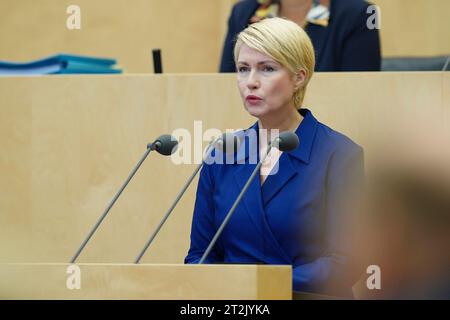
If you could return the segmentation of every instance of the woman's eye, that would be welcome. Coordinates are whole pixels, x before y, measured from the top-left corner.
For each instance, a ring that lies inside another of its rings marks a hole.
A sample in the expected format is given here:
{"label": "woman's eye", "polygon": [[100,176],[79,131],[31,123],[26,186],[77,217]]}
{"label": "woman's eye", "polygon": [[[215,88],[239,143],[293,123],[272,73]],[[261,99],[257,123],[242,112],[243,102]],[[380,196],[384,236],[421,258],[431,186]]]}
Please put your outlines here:
{"label": "woman's eye", "polygon": [[276,70],[272,67],[270,66],[269,66],[265,66],[263,69],[263,71],[268,72],[272,72]]}
{"label": "woman's eye", "polygon": [[238,72],[247,72],[248,70],[248,68],[246,67],[239,67],[238,70]]}

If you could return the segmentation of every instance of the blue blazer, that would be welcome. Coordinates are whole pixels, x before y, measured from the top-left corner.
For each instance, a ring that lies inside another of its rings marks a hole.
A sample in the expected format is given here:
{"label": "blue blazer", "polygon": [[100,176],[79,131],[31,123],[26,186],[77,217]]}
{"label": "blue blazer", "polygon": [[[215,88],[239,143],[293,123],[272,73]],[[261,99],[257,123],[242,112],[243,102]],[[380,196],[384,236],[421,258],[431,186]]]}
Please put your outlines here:
{"label": "blue blazer", "polygon": [[[343,135],[318,122],[308,109],[300,109],[304,118],[296,132],[300,141],[299,147],[293,151],[283,153],[279,159],[278,173],[268,176],[262,187],[258,176],[254,179],[207,259],[205,263],[274,264],[293,265],[293,290],[349,296],[354,282],[348,260],[349,245],[348,230],[351,220],[350,212],[343,204],[343,194],[348,195],[360,189],[363,176],[363,149]],[[205,164],[200,173],[193,216],[190,248],[184,263],[198,263],[224,218],[256,166],[249,161],[250,155],[259,153],[256,146],[252,149],[247,140],[233,156],[234,164]],[[258,130],[257,123],[250,128]],[[333,291],[329,291],[327,287],[334,287]],[[345,238],[341,233],[346,231]]]}
{"label": "blue blazer", "polygon": [[[316,71],[380,71],[381,65],[381,53],[378,29],[369,30],[365,24],[372,13],[367,14],[368,3],[362,0],[331,0],[330,7],[330,19],[327,27],[312,24],[308,24],[305,29],[312,41],[316,54]],[[250,20],[259,6],[258,0],[243,0],[234,5],[228,21],[228,29],[224,44],[220,66],[220,72],[236,72],[233,54],[235,40],[238,34],[248,26]]]}

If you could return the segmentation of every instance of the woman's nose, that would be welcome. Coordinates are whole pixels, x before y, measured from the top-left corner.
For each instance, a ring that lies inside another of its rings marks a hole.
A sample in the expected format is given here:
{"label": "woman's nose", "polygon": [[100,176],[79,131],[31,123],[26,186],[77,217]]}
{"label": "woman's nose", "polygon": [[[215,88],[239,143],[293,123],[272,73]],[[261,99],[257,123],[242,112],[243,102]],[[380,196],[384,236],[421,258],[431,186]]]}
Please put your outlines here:
{"label": "woman's nose", "polygon": [[252,71],[249,76],[247,80],[247,87],[250,89],[255,89],[259,87],[260,86],[260,82],[259,79],[255,73],[255,72]]}

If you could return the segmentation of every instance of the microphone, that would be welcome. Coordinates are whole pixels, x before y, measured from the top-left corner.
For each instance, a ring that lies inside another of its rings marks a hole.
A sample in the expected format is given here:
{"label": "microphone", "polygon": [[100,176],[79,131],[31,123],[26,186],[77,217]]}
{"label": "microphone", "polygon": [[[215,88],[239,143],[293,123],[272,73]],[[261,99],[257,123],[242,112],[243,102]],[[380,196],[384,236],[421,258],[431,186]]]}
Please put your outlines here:
{"label": "microphone", "polygon": [[164,134],[166,135],[162,135],[151,144],[148,144],[147,147],[157,151],[159,153],[166,156],[170,155],[176,151],[178,146],[178,142],[175,138],[170,135]]}
{"label": "microphone", "polygon": [[273,147],[277,148],[281,151],[291,151],[297,148],[299,144],[299,140],[297,135],[293,132],[289,131],[285,131],[281,133],[280,132],[279,136],[272,140],[269,144],[266,152],[253,171],[250,177],[243,188],[227,214],[224,220],[217,231],[214,236],[200,260],[198,264],[203,264],[222,232],[235,210],[237,206],[240,202],[243,196],[254,179],[260,168],[270,152]]}
{"label": "microphone", "polygon": [[271,146],[277,148],[281,151],[291,151],[295,149],[296,149],[299,144],[299,140],[298,136],[294,133],[290,131],[285,131],[281,133],[280,133],[278,137],[277,137],[271,142]]}
{"label": "microphone", "polygon": [[123,191],[131,180],[146,158],[151,151],[155,150],[159,153],[166,156],[172,154],[177,148],[178,142],[175,138],[170,135],[162,135],[153,142],[148,144],[146,150],[144,154],[137,164],[128,177],[125,182],[116,194],[101,216],[98,220],[85,239],[69,263],[75,263],[78,257],[81,253],[86,245],[100,225]]}
{"label": "microphone", "polygon": [[168,210],[150,237],[139,254],[136,258],[134,263],[139,264],[141,259],[147,250],[174,209],[195,177],[203,166],[205,161],[211,154],[214,149],[227,153],[235,152],[233,150],[238,150],[239,144],[240,146],[240,141],[236,135],[232,133],[225,133],[220,137],[211,141],[208,145],[201,163],[198,165],[181,190]]}

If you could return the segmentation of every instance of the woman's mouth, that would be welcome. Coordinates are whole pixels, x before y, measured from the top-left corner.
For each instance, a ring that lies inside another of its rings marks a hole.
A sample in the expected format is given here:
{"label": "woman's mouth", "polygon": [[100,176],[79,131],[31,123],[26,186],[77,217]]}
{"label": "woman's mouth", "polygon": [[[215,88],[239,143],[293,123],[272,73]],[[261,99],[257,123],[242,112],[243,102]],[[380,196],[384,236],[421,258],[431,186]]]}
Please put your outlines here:
{"label": "woman's mouth", "polygon": [[259,97],[254,95],[250,95],[246,97],[246,100],[249,104],[253,105],[257,105],[261,103],[262,102],[262,98]]}

